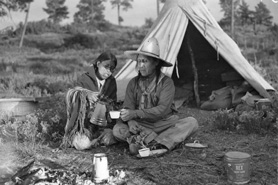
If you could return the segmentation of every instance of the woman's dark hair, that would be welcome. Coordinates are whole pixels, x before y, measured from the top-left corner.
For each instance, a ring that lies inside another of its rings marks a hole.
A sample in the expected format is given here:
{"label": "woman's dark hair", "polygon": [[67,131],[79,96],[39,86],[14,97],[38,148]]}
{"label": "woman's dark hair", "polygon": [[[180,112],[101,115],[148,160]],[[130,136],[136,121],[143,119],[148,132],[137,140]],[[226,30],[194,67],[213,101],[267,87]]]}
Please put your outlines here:
{"label": "woman's dark hair", "polygon": [[96,71],[98,69],[97,64],[97,62],[102,62],[108,60],[109,60],[115,64],[116,67],[117,65],[117,60],[116,56],[109,51],[106,51],[102,53],[94,60],[93,65]]}

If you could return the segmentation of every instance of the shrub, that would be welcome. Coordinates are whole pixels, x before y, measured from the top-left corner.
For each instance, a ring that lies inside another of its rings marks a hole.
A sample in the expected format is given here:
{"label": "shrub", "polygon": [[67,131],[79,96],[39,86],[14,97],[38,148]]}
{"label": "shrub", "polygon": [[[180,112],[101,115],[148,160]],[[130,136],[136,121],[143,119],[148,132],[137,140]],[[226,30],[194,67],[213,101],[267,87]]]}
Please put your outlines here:
{"label": "shrub", "polygon": [[24,40],[24,46],[26,46],[36,48],[44,52],[51,52],[51,51],[59,49],[61,47],[62,47],[64,41],[62,40],[68,35],[53,33],[49,32],[48,34],[47,32],[39,35],[27,35]]}
{"label": "shrub", "polygon": [[19,93],[23,95],[25,97],[40,97],[47,96],[48,94],[48,93],[44,88],[43,90],[38,87],[34,86],[29,86],[29,87],[22,89]]}
{"label": "shrub", "polygon": [[102,40],[101,42],[100,36],[96,36],[88,35],[80,33],[78,33],[70,37],[64,39],[64,43],[63,46],[67,48],[79,49],[88,48],[92,48],[96,49],[100,47],[102,44]]}
{"label": "shrub", "polygon": [[250,134],[253,133],[264,135],[268,133],[277,133],[278,131],[278,119],[277,121],[278,115],[274,110],[264,110],[266,111],[259,110],[255,110],[239,112],[236,112],[232,110],[219,110],[215,112],[214,111],[213,117],[210,121],[209,119],[211,125],[215,128],[222,130],[226,130],[235,132],[244,133]]}
{"label": "shrub", "polygon": [[272,105],[273,109],[278,116],[278,91],[274,92],[276,91],[271,91],[273,92],[269,92],[269,93],[271,97]]}
{"label": "shrub", "polygon": [[79,74],[80,73],[72,73],[74,74],[60,75],[58,76],[53,74],[49,76],[41,75],[27,74],[29,75],[23,74],[16,74],[11,76],[0,78],[0,94],[1,98],[12,98],[27,97],[25,96],[32,97],[43,97],[47,96],[54,95],[60,92],[66,92],[67,90],[75,85],[76,79]]}
{"label": "shrub", "polygon": [[[26,34],[40,34],[48,32],[61,33],[63,32],[63,28],[62,26],[58,24],[54,24],[53,22],[45,20],[39,20],[41,21],[36,21],[28,22],[26,29]],[[19,28],[15,31],[16,35],[20,35],[23,29],[23,23],[20,23],[19,26]]]}
{"label": "shrub", "polygon": [[[61,141],[64,132],[64,128],[66,121],[66,110],[64,94],[59,94],[46,101],[49,102],[44,102],[43,106],[35,112],[26,116],[27,117],[23,120],[15,118],[11,115],[4,114],[0,114],[0,117],[2,128],[6,127],[5,130],[14,130],[16,134],[16,138],[14,137],[10,139],[17,139],[17,142],[26,143],[31,143],[34,147],[36,143],[50,142],[52,141],[54,142]],[[54,110],[53,105],[56,105]]]}
{"label": "shrub", "polygon": [[49,74],[51,67],[49,64],[45,63],[34,63],[32,64],[31,64],[29,68],[32,73],[37,74]]}
{"label": "shrub", "polygon": [[56,94],[60,92],[66,92],[70,86],[69,84],[65,84],[65,82],[61,81],[56,81],[58,82],[50,83],[48,87],[48,91],[47,92],[51,94]]}
{"label": "shrub", "polygon": [[214,124],[214,126],[218,129],[222,130],[226,130],[235,131],[236,130],[237,122],[237,118],[238,114],[235,112],[228,110],[218,110],[220,111],[216,111],[213,115],[213,118],[209,120]]}
{"label": "shrub", "polygon": [[27,84],[27,88],[29,86],[33,86],[37,87],[42,90],[46,90],[48,86],[48,82],[47,82],[46,78],[36,78],[38,79],[34,79],[34,81]]}

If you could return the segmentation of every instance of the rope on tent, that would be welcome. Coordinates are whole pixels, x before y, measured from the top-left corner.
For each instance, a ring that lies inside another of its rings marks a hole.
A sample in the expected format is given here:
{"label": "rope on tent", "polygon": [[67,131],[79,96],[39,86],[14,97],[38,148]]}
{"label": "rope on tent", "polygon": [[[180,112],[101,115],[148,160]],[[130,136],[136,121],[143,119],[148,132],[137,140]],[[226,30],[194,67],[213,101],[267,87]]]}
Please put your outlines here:
{"label": "rope on tent", "polygon": [[166,50],[166,53],[168,53],[170,46],[169,48],[170,44],[170,33],[168,36],[168,42]]}
{"label": "rope on tent", "polygon": [[176,60],[176,67],[175,65],[176,69],[176,74],[178,78],[180,78],[179,74],[178,65],[178,60]]}
{"label": "rope on tent", "polygon": [[186,39],[189,52],[192,64],[192,67],[194,75],[194,91],[195,95],[196,103],[199,108],[200,105],[200,99],[198,87],[198,76],[197,67],[196,67],[194,54],[190,43],[190,38],[189,34],[187,34],[187,38]]}
{"label": "rope on tent", "polygon": [[205,38],[207,34],[207,23],[208,22],[204,21],[204,34]]}
{"label": "rope on tent", "polygon": [[217,39],[216,38],[215,42],[217,54],[217,61],[219,61],[219,40]]}

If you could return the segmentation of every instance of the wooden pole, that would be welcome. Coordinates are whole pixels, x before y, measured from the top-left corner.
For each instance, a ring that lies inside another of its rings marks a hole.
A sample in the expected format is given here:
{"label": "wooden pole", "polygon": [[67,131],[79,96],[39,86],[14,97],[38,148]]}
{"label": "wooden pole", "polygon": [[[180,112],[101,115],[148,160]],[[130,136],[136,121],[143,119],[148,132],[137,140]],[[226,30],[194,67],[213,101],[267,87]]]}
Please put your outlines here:
{"label": "wooden pole", "polygon": [[198,73],[196,65],[195,60],[194,54],[190,43],[190,37],[188,34],[186,40],[188,49],[190,56],[192,64],[192,68],[194,75],[194,91],[196,103],[199,108],[200,105],[200,100],[198,86]]}
{"label": "wooden pole", "polygon": [[157,0],[157,17],[159,15],[160,9],[160,3],[159,5],[160,1],[161,0]]}

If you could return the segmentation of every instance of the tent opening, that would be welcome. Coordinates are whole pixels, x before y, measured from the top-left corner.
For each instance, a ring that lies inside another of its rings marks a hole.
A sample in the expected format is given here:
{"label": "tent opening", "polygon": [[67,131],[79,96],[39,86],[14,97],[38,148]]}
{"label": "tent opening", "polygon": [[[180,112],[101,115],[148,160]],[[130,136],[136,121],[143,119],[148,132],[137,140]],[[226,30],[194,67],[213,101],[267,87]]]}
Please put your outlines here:
{"label": "tent opening", "polygon": [[[223,75],[228,74],[232,75],[231,79],[234,84],[239,84],[243,82],[243,79],[233,67],[213,48],[199,31],[195,27],[191,21],[189,20],[188,26],[180,49],[177,58],[177,62],[172,75],[172,79],[174,80],[176,88],[176,96],[182,96],[180,93],[184,95],[193,95],[194,74],[192,66],[192,57],[189,51],[188,40],[189,38],[189,44],[192,50],[193,56],[197,70],[198,78],[198,86],[200,99],[201,101],[206,100],[210,96],[212,91],[227,86],[227,81],[223,80]],[[191,93],[185,93],[185,91],[189,91],[190,89]]]}

